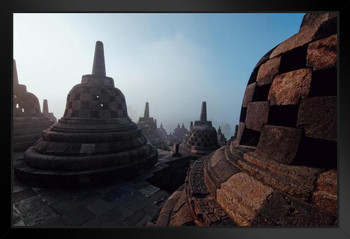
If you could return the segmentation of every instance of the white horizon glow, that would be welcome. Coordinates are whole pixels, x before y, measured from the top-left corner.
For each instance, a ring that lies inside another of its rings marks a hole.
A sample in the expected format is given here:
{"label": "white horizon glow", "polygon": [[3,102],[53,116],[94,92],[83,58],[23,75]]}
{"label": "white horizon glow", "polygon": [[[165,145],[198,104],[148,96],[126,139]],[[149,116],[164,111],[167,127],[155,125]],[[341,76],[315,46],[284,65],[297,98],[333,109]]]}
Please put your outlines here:
{"label": "white horizon glow", "polygon": [[[157,119],[158,127],[162,123],[169,134],[179,124],[184,123],[187,129],[191,121],[199,120],[202,101],[206,101],[208,117],[216,128],[228,122],[234,131],[234,125],[239,123],[239,118],[244,91],[250,75],[256,63],[270,49],[298,31],[303,14],[95,14],[14,14],[14,59],[16,60],[19,83],[27,86],[27,90],[38,97],[41,107],[44,99],[48,100],[49,111],[54,113],[57,119],[61,118],[65,109],[67,95],[73,86],[80,83],[82,75],[91,73],[95,43],[99,40],[103,41],[107,76],[112,77],[116,87],[122,91],[126,98],[129,115],[135,123],[144,113],[145,101],[150,103],[150,116]],[[285,19],[286,28],[276,19]],[[236,19],[243,19],[239,23]]]}

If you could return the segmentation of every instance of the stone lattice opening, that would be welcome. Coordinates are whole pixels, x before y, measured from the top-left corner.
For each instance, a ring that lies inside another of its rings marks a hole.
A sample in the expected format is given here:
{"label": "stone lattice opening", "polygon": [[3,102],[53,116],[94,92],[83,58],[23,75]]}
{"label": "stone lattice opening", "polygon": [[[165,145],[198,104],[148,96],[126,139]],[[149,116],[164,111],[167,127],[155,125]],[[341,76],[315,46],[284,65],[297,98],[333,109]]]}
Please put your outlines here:
{"label": "stone lattice opening", "polygon": [[267,101],[268,97],[269,89],[270,91],[271,84],[267,84],[267,85],[260,86],[256,86],[253,97],[253,100],[251,101]]}
{"label": "stone lattice opening", "polygon": [[337,142],[327,140],[311,138],[307,137],[303,137],[300,143],[296,159],[293,164],[297,165],[301,165],[319,168],[332,169],[337,169]]}
{"label": "stone lattice opening", "polygon": [[245,122],[246,117],[247,107],[242,107],[240,117],[240,122]]}
{"label": "stone lattice opening", "polygon": [[321,70],[313,72],[311,86],[310,91],[310,95],[311,97],[318,96],[336,96],[337,94],[337,69],[335,68],[330,68],[332,69]]}
{"label": "stone lattice opening", "polygon": [[298,113],[299,107],[298,105],[289,105],[285,106],[270,106],[269,110],[269,114],[267,124],[269,125],[273,125],[291,127],[296,127]]}
{"label": "stone lattice opening", "polygon": [[248,85],[255,82],[257,77],[258,73],[260,67],[258,67],[254,69],[250,77],[247,85]]}
{"label": "stone lattice opening", "polygon": [[286,53],[282,56],[279,70],[279,74],[299,69],[305,68],[307,66],[306,65],[307,45],[300,47],[292,50]]}
{"label": "stone lattice opening", "polygon": [[259,141],[260,136],[260,132],[253,130],[245,128],[242,135],[240,142],[241,145],[253,146],[257,146]]}

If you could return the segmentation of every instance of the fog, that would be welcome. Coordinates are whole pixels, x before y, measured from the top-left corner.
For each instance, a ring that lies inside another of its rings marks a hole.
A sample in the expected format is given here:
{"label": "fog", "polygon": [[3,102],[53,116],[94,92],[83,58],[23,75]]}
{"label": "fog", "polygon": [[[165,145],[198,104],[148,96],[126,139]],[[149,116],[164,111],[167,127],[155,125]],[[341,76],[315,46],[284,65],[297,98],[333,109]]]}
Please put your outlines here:
{"label": "fog", "polygon": [[27,85],[27,90],[38,96],[42,108],[43,99],[48,99],[49,109],[58,119],[62,117],[65,107],[66,96],[73,86],[80,83],[82,74],[91,74],[95,42],[99,40],[104,43],[106,70],[107,76],[112,77],[116,86],[125,94],[129,115],[135,123],[144,112],[145,102],[149,102],[150,116],[157,119],[158,127],[161,122],[169,134],[179,124],[184,123],[187,129],[191,122],[199,119],[202,101],[207,101],[207,118],[213,122],[214,127],[221,127],[227,139],[233,135],[235,125],[238,124],[243,95],[251,72],[258,61],[268,50],[298,31],[303,14],[14,14],[14,59],[16,60],[19,83]]}

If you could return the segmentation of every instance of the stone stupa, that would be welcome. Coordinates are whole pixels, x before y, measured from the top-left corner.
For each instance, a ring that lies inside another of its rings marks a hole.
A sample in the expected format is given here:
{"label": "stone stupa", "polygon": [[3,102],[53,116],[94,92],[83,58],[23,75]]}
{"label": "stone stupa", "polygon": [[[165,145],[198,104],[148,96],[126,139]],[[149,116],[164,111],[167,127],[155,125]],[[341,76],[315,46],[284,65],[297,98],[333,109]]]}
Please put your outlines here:
{"label": "stone stupa", "polygon": [[46,187],[57,187],[83,185],[88,185],[96,183],[106,183],[135,176],[154,165],[157,161],[157,151],[142,134],[141,130],[128,116],[125,98],[122,92],[114,86],[114,80],[106,76],[104,56],[103,42],[96,42],[92,74],[83,75],[81,83],[74,86],[68,95],[64,115],[57,123],[50,128],[42,132],[42,137],[24,153],[23,159],[18,159],[14,166],[15,175],[18,179],[30,185]]}
{"label": "stone stupa", "polygon": [[223,133],[222,132],[220,126],[219,127],[217,133],[217,137],[218,143],[220,146],[224,146],[227,142],[227,140]]}
{"label": "stone stupa", "polygon": [[212,125],[212,121],[207,121],[207,113],[206,102],[202,102],[202,106],[201,110],[200,119],[199,121],[195,121],[194,125],[191,128],[188,136],[185,142],[180,145],[180,155],[192,155],[200,157],[201,156],[206,155],[210,153],[219,148],[217,137],[217,133],[215,129]]}
{"label": "stone stupa", "polygon": [[138,125],[142,130],[143,135],[149,140],[152,145],[159,149],[168,149],[168,147],[164,140],[162,139],[158,133],[157,126],[157,120],[152,117],[150,117],[149,108],[149,102],[146,102],[145,106],[144,115],[143,117],[139,117]]}
{"label": "stone stupa", "polygon": [[[188,173],[183,187],[173,193],[165,204],[160,213],[156,225],[160,226],[189,225],[209,226],[215,225],[259,226],[336,226],[338,222],[337,169],[337,13],[309,13],[304,16],[299,32],[278,45],[262,57],[255,67],[248,82],[243,99],[237,136],[231,143],[210,154],[195,161]],[[181,210],[177,205],[182,205]]]}
{"label": "stone stupa", "polygon": [[43,115],[51,120],[55,123],[57,123],[57,119],[56,118],[52,112],[49,112],[48,104],[48,100],[46,99],[44,99],[43,104],[43,112],[42,110]]}
{"label": "stone stupa", "polygon": [[40,137],[41,131],[51,126],[54,122],[41,113],[39,99],[32,93],[27,91],[26,85],[19,84],[16,63],[13,59],[13,134],[12,147],[13,151],[23,152],[35,143]]}

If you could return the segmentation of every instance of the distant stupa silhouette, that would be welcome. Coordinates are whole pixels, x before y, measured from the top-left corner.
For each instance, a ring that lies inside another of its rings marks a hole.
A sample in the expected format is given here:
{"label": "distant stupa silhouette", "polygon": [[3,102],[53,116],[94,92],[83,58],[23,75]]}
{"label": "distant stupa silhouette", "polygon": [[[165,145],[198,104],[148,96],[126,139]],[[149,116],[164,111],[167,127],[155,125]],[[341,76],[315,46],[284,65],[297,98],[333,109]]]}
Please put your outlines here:
{"label": "distant stupa silhouette", "polygon": [[215,129],[212,125],[211,121],[207,121],[207,113],[206,102],[204,101],[202,105],[200,116],[200,120],[195,122],[195,124],[191,127],[187,141],[180,145],[180,153],[186,155],[191,154],[189,155],[202,156],[208,154],[220,147],[219,146],[217,140],[217,133]]}
{"label": "distant stupa silhouette", "polygon": [[114,87],[114,82],[112,78],[106,76],[103,43],[97,40],[96,45],[92,70],[92,74],[83,75],[81,83],[74,86],[68,95],[64,116],[50,129],[43,131],[41,139],[32,147],[27,150],[24,155],[24,160],[19,160],[15,167],[15,174],[17,178],[32,185],[51,187],[69,186],[99,182],[109,182],[113,180],[119,180],[136,176],[139,172],[151,167],[157,160],[157,150],[147,142],[140,129],[128,116],[125,98],[123,94],[119,89]]}
{"label": "distant stupa silhouette", "polygon": [[48,104],[48,100],[46,99],[44,99],[43,104],[43,112],[41,113],[45,114],[43,115],[53,121],[55,123],[57,123],[57,120],[56,117],[53,115],[54,114],[49,112]]}
{"label": "distant stupa silhouette", "polygon": [[17,70],[16,62],[17,61],[13,60],[13,132],[12,150],[17,151],[23,152],[35,143],[40,137],[41,131],[49,127],[55,123],[50,117],[46,117],[46,115],[41,113],[40,108],[40,104],[38,98],[32,93],[27,91],[26,85],[19,84]]}
{"label": "distant stupa silhouette", "polygon": [[159,133],[157,129],[157,120],[152,117],[150,117],[149,106],[149,102],[146,102],[145,107],[144,113],[144,117],[139,117],[138,125],[142,130],[143,134],[150,142],[154,146],[159,149],[168,149],[168,147],[165,142],[164,140]]}

